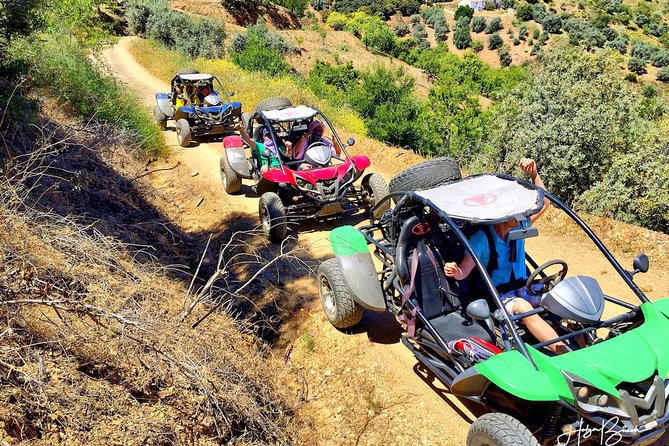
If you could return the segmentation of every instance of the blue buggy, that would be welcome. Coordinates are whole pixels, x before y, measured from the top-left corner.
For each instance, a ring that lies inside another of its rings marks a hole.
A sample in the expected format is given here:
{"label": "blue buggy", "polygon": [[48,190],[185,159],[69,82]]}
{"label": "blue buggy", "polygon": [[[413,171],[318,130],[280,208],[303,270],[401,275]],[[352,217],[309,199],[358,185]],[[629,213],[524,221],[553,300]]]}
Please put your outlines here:
{"label": "blue buggy", "polygon": [[178,72],[171,82],[171,93],[156,93],[156,104],[154,108],[155,119],[162,130],[167,130],[167,119],[173,119],[176,123],[177,141],[183,147],[189,146],[193,137],[205,135],[220,135],[234,132],[234,125],[241,115],[241,102],[232,102],[230,98],[235,94],[225,90],[216,76],[190,69]]}

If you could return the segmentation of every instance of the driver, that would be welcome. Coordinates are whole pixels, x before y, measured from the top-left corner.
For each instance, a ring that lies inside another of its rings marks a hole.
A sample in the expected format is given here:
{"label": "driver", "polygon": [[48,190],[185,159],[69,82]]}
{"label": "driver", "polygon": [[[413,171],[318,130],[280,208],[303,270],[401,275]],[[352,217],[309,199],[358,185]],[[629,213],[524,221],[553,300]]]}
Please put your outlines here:
{"label": "driver", "polygon": [[309,125],[307,132],[299,140],[296,144],[293,156],[294,160],[303,160],[305,156],[308,147],[316,143],[320,143],[328,147],[330,147],[334,156],[339,156],[341,153],[341,148],[335,138],[334,143],[323,136],[324,130],[324,126],[322,122],[318,120],[314,120]]}
{"label": "driver", "polygon": [[204,99],[212,92],[211,87],[208,83],[203,83],[198,85],[199,87],[197,93],[197,103],[202,104],[204,104]]}
{"label": "driver", "polygon": [[[480,230],[469,239],[474,251],[485,267],[489,265],[491,254],[490,243],[494,243],[494,247],[497,253],[497,263],[490,275],[492,282],[500,293],[500,297],[507,311],[511,314],[517,314],[530,311],[539,304],[537,295],[528,294],[525,284],[527,279],[525,261],[524,240],[519,240],[514,243],[508,239],[508,235],[511,230],[518,227],[518,221],[512,219]],[[524,323],[535,338],[542,342],[559,337],[554,329],[543,319],[538,315],[533,315],[522,319]],[[454,262],[446,263],[444,267],[445,274],[458,280],[464,280],[476,266],[471,254],[466,253],[459,265]],[[531,177],[532,183],[538,187],[545,188],[544,184],[539,174],[536,162],[530,158],[522,158],[519,163],[519,167]],[[569,351],[568,347],[562,342],[556,342],[548,346],[554,353],[559,354]],[[531,224],[544,213],[550,202],[546,197],[541,210],[529,218]]]}

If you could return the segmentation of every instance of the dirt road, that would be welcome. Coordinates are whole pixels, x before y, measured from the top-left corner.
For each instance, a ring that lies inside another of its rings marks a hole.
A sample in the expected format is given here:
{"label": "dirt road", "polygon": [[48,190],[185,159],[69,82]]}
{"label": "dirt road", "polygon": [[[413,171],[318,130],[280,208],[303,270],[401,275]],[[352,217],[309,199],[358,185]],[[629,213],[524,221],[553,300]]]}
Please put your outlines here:
{"label": "dirt road", "polygon": [[[394,320],[381,313],[366,314],[361,328],[353,333],[342,333],[330,327],[320,309],[315,281],[308,276],[286,286],[305,303],[282,327],[278,351],[291,351],[286,356],[286,369],[277,371],[304,402],[297,414],[310,419],[314,429],[313,436],[304,439],[304,444],[378,444],[395,445],[412,444],[461,445],[465,443],[467,429],[474,416],[458,399],[447,393],[439,383],[430,384],[423,380],[415,359],[399,341],[401,332]],[[186,231],[211,230],[219,223],[238,215],[257,221],[258,198],[249,193],[233,196],[224,193],[219,176],[219,163],[222,147],[220,142],[200,144],[182,149],[176,142],[175,131],[166,131],[164,135],[173,152],[169,159],[157,162],[169,166],[180,164],[178,168],[156,176],[155,185],[180,184],[172,198],[184,212],[178,218]],[[570,238],[562,234],[561,229],[539,224],[542,237],[529,245],[538,262],[561,257],[569,263],[571,271],[590,275],[601,281],[605,292],[618,296],[622,282],[613,280],[604,260],[585,255],[581,247],[582,240]],[[154,104],[154,92],[169,91],[169,86],[153,76],[127,52],[133,38],[124,38],[115,46],[105,51],[104,56],[114,74],[143,95],[148,108]],[[311,231],[299,234],[299,243],[309,248],[315,257],[324,257],[331,254],[325,238],[331,227],[327,224],[314,226]],[[656,270],[638,279],[641,287],[653,297],[669,293],[669,281],[666,271]],[[372,169],[388,179],[397,168],[381,170],[373,160]],[[621,258],[631,263],[631,254],[624,254]]]}

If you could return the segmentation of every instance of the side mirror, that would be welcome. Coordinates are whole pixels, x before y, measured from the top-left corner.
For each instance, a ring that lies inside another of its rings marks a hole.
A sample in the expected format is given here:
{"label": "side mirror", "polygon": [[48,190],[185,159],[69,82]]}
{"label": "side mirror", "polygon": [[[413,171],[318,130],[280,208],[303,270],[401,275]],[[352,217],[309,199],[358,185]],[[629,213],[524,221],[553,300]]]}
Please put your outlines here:
{"label": "side mirror", "polygon": [[355,143],[355,139],[351,137],[350,136],[347,140],[347,145],[349,146],[353,146]]}
{"label": "side mirror", "polygon": [[266,149],[260,154],[264,157],[269,158],[271,157],[271,153],[269,149]]}
{"label": "side mirror", "polygon": [[477,299],[469,304],[466,309],[468,316],[476,320],[484,320],[489,319],[491,314],[487,301],[484,299]]}
{"label": "side mirror", "polygon": [[232,91],[227,94],[231,97],[235,95],[236,94]]}
{"label": "side mirror", "polygon": [[645,273],[649,270],[649,260],[646,254],[642,253],[635,257],[633,263],[633,271],[630,273],[632,276],[638,272]]}

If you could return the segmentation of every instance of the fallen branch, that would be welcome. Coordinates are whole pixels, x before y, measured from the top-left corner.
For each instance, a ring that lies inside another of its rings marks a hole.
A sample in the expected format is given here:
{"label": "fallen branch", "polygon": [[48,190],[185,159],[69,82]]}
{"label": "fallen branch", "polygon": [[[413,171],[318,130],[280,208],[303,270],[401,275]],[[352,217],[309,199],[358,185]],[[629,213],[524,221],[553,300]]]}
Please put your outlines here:
{"label": "fallen branch", "polygon": [[136,180],[153,173],[161,171],[173,170],[174,169],[180,165],[180,161],[178,161],[174,166],[170,167],[156,169],[146,172],[131,179],[130,180],[131,182]]}

